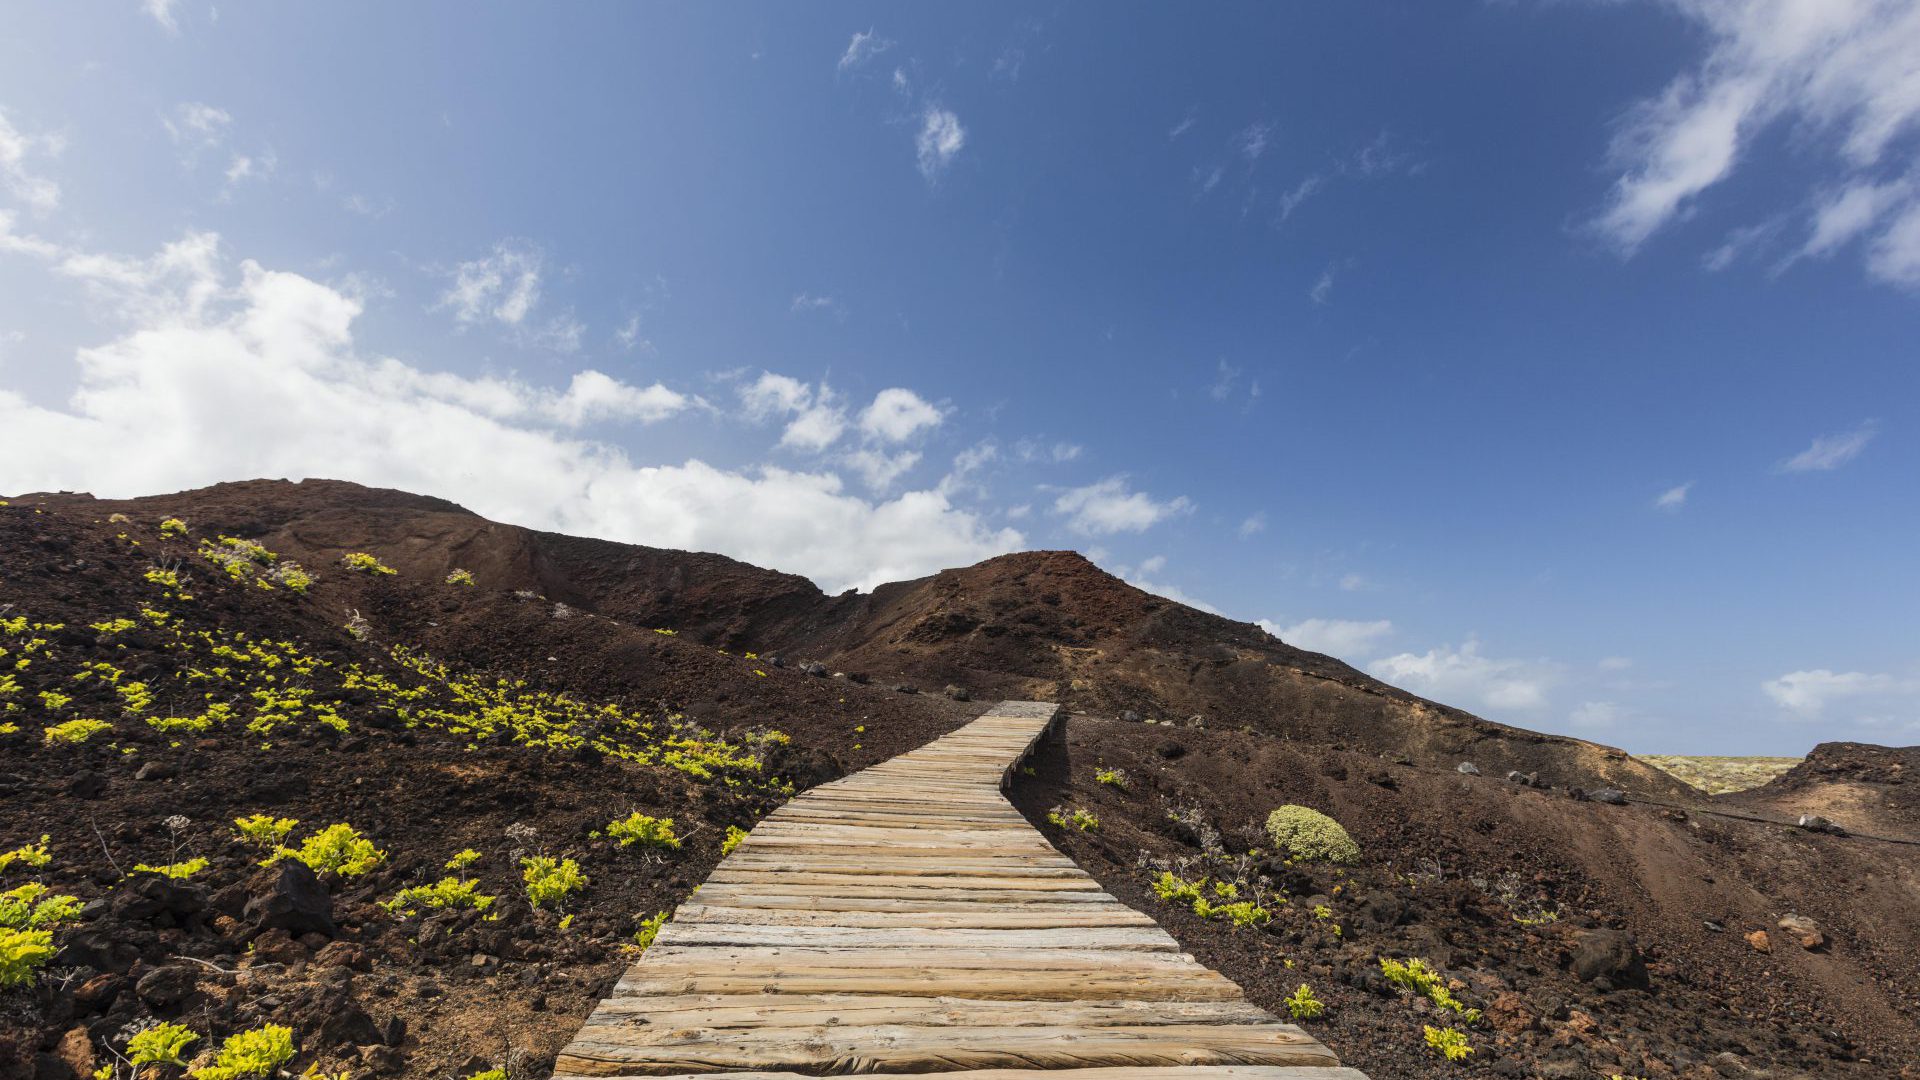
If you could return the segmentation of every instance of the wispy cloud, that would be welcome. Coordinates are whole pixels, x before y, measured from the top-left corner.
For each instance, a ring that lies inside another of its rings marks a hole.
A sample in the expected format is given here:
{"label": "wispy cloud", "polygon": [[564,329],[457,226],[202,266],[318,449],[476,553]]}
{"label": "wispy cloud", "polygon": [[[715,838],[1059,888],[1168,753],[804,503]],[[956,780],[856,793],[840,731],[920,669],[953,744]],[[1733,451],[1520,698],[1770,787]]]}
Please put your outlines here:
{"label": "wispy cloud", "polygon": [[878,36],[870,27],[867,31],[854,33],[846,49],[838,60],[837,71],[846,72],[860,67],[867,61],[893,47],[894,42]]}
{"label": "wispy cloud", "polygon": [[1308,618],[1284,626],[1269,620],[1258,620],[1257,624],[1268,633],[1293,647],[1356,661],[1393,633],[1393,622],[1384,619],[1367,621],[1317,618]]}
{"label": "wispy cloud", "polygon": [[1268,526],[1266,515],[1262,512],[1256,512],[1243,519],[1236,530],[1237,535],[1243,540],[1251,537],[1266,530]]}
{"label": "wispy cloud", "polygon": [[794,295],[791,301],[789,310],[794,313],[822,312],[837,315],[843,314],[843,310],[836,298],[830,295],[816,294],[803,291]]}
{"label": "wispy cloud", "polygon": [[1192,129],[1197,121],[1197,107],[1189,107],[1181,120],[1168,130],[1167,137],[1170,141],[1177,139]]}
{"label": "wispy cloud", "polygon": [[36,213],[46,213],[58,208],[62,191],[58,183],[39,174],[28,164],[32,157],[57,157],[64,148],[64,139],[58,136],[24,134],[11,123],[4,110],[0,110],[0,186]]}
{"label": "wispy cloud", "polygon": [[1801,473],[1834,470],[1859,456],[1876,434],[1878,426],[1875,421],[1867,421],[1850,431],[1815,438],[1808,448],[1780,463],[1779,470],[1791,473]]}
{"label": "wispy cloud", "polygon": [[1325,306],[1330,303],[1335,281],[1336,267],[1330,264],[1322,272],[1308,292],[1309,298],[1315,306]]}
{"label": "wispy cloud", "polygon": [[142,0],[142,8],[144,12],[169,33],[178,33],[178,24],[174,11],[178,0]]}
{"label": "wispy cloud", "polygon": [[1559,678],[1559,666],[1549,661],[1485,656],[1478,641],[1470,638],[1461,646],[1442,645],[1420,654],[1403,653],[1373,661],[1366,669],[1377,677],[1430,698],[1451,703],[1467,703],[1502,712],[1536,713],[1548,705],[1548,692]]}
{"label": "wispy cloud", "polygon": [[1257,161],[1268,150],[1276,125],[1266,121],[1256,121],[1237,133],[1233,140],[1234,149],[1249,162]]}
{"label": "wispy cloud", "polygon": [[1064,516],[1068,529],[1088,536],[1108,535],[1125,532],[1138,533],[1171,518],[1191,512],[1194,505],[1184,495],[1161,501],[1143,492],[1131,490],[1126,475],[1117,475],[1093,484],[1067,490],[1058,495],[1053,505],[1054,513]]}
{"label": "wispy cloud", "polygon": [[1884,281],[1920,287],[1920,200],[1905,180],[1887,183],[1886,174],[1914,176],[1920,159],[1907,135],[1920,125],[1920,68],[1920,7],[1907,0],[1790,4],[1767,0],[1668,0],[1669,5],[1707,30],[1709,46],[1699,63],[1622,117],[1610,152],[1621,171],[1605,207],[1591,222],[1596,233],[1623,255],[1630,256],[1656,233],[1691,214],[1699,199],[1736,172],[1758,138],[1777,124],[1792,123],[1811,136],[1796,139],[1803,152],[1823,156],[1825,194],[1814,201],[1805,253],[1824,254],[1857,237],[1868,236],[1867,270]]}
{"label": "wispy cloud", "polygon": [[967,133],[955,113],[942,107],[929,105],[922,113],[921,124],[915,140],[917,161],[920,172],[930,183],[943,174],[966,144]]}
{"label": "wispy cloud", "polygon": [[1655,508],[1671,512],[1677,511],[1684,507],[1688,500],[1690,491],[1694,484],[1692,480],[1664,490],[1654,499],[1653,504]]}

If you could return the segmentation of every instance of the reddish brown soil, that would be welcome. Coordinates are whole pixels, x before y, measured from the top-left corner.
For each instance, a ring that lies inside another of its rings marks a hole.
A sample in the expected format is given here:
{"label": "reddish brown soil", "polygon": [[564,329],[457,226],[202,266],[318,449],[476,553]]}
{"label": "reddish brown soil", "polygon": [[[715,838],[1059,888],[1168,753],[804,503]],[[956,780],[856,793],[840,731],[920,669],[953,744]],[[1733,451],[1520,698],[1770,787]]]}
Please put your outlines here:
{"label": "reddish brown soil", "polygon": [[[1075,716],[1015,794],[1029,817],[1118,897],[1155,915],[1202,960],[1238,981],[1258,1003],[1274,1010],[1303,981],[1330,1006],[1324,1020],[1308,1022],[1348,1062],[1380,1080],[1438,1075],[1423,1046],[1422,1025],[1443,1023],[1428,1004],[1396,993],[1380,979],[1379,957],[1423,957],[1464,986],[1459,994],[1489,1018],[1466,1029],[1477,1052],[1462,1071],[1474,1076],[1893,1077],[1920,1063],[1920,908],[1920,847],[1817,835],[1786,827],[1723,818],[1708,811],[1597,804],[1492,778],[1387,764],[1376,757],[1234,732],[1170,729]],[[1192,858],[1195,876],[1210,872],[1190,831],[1168,819],[1170,810],[1197,807],[1233,856],[1272,845],[1259,829],[1270,809],[1288,803],[1313,806],[1343,822],[1364,851],[1361,863],[1345,870],[1254,860],[1286,902],[1266,928],[1236,930],[1154,897],[1145,860]],[[1646,987],[1582,982],[1567,967],[1578,934],[1599,927],[1626,931],[1646,957]],[[1812,918],[1829,941],[1806,950],[1775,924],[1789,912]],[[1086,832],[1046,824],[1045,811],[1054,806],[1085,807],[1101,824]],[[1127,790],[1094,781],[1101,768],[1122,770]],[[1756,952],[1744,935],[1767,929],[1771,953]],[[1530,928],[1515,920],[1551,910],[1559,920]],[[1316,902],[1331,908],[1327,920],[1311,914]]]}
{"label": "reddish brown soil", "polygon": [[[1317,1029],[1338,1052],[1379,1079],[1437,1075],[1420,1027],[1440,1019],[1384,986],[1378,956],[1424,956],[1489,1015],[1466,1030],[1477,1050],[1463,1072],[1518,1077],[1920,1076],[1920,847],[1800,831],[1778,823],[1812,811],[1861,834],[1920,840],[1912,784],[1917,751],[1832,745],[1766,788],[1711,800],[1617,750],[1494,724],[1384,685],[1341,663],[1127,587],[1070,552],[1025,553],[861,594],[825,597],[807,581],[722,558],[561,536],[489,522],[443,501],[330,482],[252,482],[116,504],[72,495],[16,497],[0,518],[0,613],[69,625],[52,643],[64,663],[106,658],[164,689],[184,661],[148,628],[103,639],[87,623],[129,615],[155,596],[142,574],[157,562],[189,572],[195,601],[175,606],[190,626],[298,642],[311,655],[388,671],[392,644],[424,651],[452,667],[657,717],[682,715],[723,736],[774,727],[792,740],[766,752],[763,775],[737,787],[583,753],[514,748],[403,725],[351,694],[338,703],[350,729],[275,732],[268,752],[241,732],[216,732],[179,746],[114,712],[110,691],[80,683],[64,713],[115,719],[111,742],[47,749],[32,699],[58,666],[38,662],[18,675],[30,704],[18,736],[0,736],[0,851],[49,832],[56,861],[40,878],[98,905],[77,929],[131,942],[139,955],[58,965],[29,992],[0,992],[0,1076],[62,1076],[59,1048],[121,1046],[129,1023],[176,1018],[215,1038],[260,1021],[291,1023],[309,1061],[366,1075],[463,1076],[486,1063],[535,1077],[618,972],[637,919],[679,902],[715,862],[725,825],[748,825],[778,800],[772,781],[806,787],[921,744],[979,711],[938,694],[953,683],[982,701],[1011,696],[1063,700],[1081,715],[1016,794],[1037,821],[1056,803],[1095,810],[1099,829],[1051,837],[1270,1008],[1303,980],[1330,1006]],[[1166,818],[1179,807],[1220,831],[1230,857],[1264,844],[1256,827],[1283,801],[1320,807],[1348,825],[1365,853],[1348,871],[1264,864],[1274,888],[1290,898],[1267,928],[1234,931],[1153,897],[1142,862],[1195,855],[1198,833]],[[355,825],[392,854],[372,876],[329,882],[341,926],[335,941],[253,938],[238,909],[271,880],[231,838],[226,822],[253,811]],[[498,923],[447,915],[401,923],[372,905],[467,845],[487,854],[476,875],[500,900]],[[192,553],[196,540],[222,534],[253,538],[321,575],[304,599],[229,582]],[[592,882],[567,929],[521,900],[514,848],[576,857]],[[113,867],[172,859],[175,850],[213,863],[190,882],[208,908],[186,916],[144,911]],[[1603,927],[1625,931],[1645,956],[1649,978],[1582,981],[1567,969],[1571,941]],[[674,817],[686,845],[652,860],[588,835],[630,809]],[[1814,919],[1828,942],[1808,951],[1775,925],[1788,912]],[[372,551],[397,575],[351,575],[337,565],[346,551]],[[188,972],[184,998],[136,989],[156,969]],[[1625,788],[1642,806],[1574,801],[1569,788]],[[162,540],[156,526],[167,515],[189,522],[187,539]],[[1095,764],[1125,770],[1128,790],[1094,782]],[[1498,780],[1509,769],[1537,773],[1544,790]],[[849,677],[806,676],[803,660],[819,660]],[[452,568],[472,570],[477,588],[444,585]],[[1528,928],[1514,919],[1552,910],[1560,919]],[[1744,940],[1768,928],[1770,954]],[[342,629],[357,612],[367,640]]]}

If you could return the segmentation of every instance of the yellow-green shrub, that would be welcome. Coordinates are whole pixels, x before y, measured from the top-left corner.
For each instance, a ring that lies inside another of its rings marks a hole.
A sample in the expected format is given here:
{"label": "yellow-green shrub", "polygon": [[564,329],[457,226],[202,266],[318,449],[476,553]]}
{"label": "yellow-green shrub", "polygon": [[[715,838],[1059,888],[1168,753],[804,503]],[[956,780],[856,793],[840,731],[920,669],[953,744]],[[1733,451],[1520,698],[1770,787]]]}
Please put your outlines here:
{"label": "yellow-green shrub", "polygon": [[43,735],[44,742],[48,745],[62,744],[77,745],[85,743],[95,735],[111,730],[111,724],[93,719],[74,719],[45,728]]}
{"label": "yellow-green shrub", "polygon": [[46,929],[77,920],[83,903],[72,895],[49,895],[49,887],[38,883],[28,883],[0,893],[0,929]]}
{"label": "yellow-green shrub", "polygon": [[132,1066],[155,1065],[185,1066],[183,1052],[188,1045],[198,1040],[199,1036],[183,1025],[171,1023],[163,1023],[134,1034],[127,1044],[127,1056]]}
{"label": "yellow-green shrub", "polygon": [[561,901],[568,895],[585,887],[588,881],[580,873],[577,862],[572,859],[557,860],[548,856],[533,856],[522,859],[523,876],[530,905],[537,907]]}
{"label": "yellow-green shrub", "polygon": [[1266,823],[1266,830],[1278,848],[1293,860],[1351,864],[1359,858],[1360,850],[1346,830],[1334,819],[1325,814],[1307,807],[1288,804],[1271,811]]}
{"label": "yellow-green shrub", "polygon": [[39,971],[54,955],[51,930],[42,929],[0,929],[0,987],[22,986],[31,983]]}
{"label": "yellow-green shrub", "polygon": [[376,556],[365,552],[353,552],[343,556],[341,561],[343,566],[350,571],[369,573],[377,575],[392,575],[398,572],[382,564]]}
{"label": "yellow-green shrub", "polygon": [[673,818],[657,818],[634,811],[626,818],[611,822],[605,829],[607,835],[618,842],[621,847],[628,847],[637,844],[644,847],[677,849],[682,845],[674,830]]}
{"label": "yellow-green shrub", "polygon": [[1461,1061],[1476,1051],[1469,1044],[1465,1033],[1453,1027],[1439,1028],[1423,1025],[1425,1042],[1427,1047],[1446,1060],[1453,1062]]}
{"label": "yellow-green shrub", "polygon": [[317,873],[334,872],[346,878],[366,873],[384,861],[388,855],[346,823],[336,823],[305,839],[298,849],[281,847],[263,866],[288,858],[304,863]]}
{"label": "yellow-green shrub", "polygon": [[218,1052],[212,1065],[192,1070],[187,1074],[194,1080],[256,1080],[270,1076],[295,1055],[291,1029],[285,1026],[269,1024],[256,1029],[240,1032],[226,1039]]}

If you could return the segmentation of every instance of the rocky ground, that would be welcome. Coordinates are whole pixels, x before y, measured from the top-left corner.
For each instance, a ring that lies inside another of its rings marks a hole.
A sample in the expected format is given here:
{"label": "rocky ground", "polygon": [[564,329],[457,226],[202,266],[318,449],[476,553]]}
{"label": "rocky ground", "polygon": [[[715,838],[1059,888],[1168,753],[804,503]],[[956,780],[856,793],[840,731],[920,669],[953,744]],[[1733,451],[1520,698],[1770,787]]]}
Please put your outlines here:
{"label": "rocky ground", "polygon": [[[804,580],[720,558],[537,533],[487,521],[441,501],[341,484],[255,482],[117,504],[76,496],[14,497],[0,514],[0,710],[0,854],[46,839],[46,854],[0,866],[0,894],[38,883],[82,906],[51,926],[53,955],[27,984],[0,989],[0,1077],[132,1076],[119,1054],[136,1032],[167,1021],[195,1031],[188,1059],[263,1023],[293,1029],[291,1072],[464,1078],[491,1068],[536,1077],[635,952],[645,919],[680,902],[719,858],[726,839],[796,791],[894,755],[966,722],[981,706],[945,695],[1062,699],[1078,713],[1016,788],[1016,799],[1064,850],[1276,1012],[1304,981],[1327,1009],[1306,1023],[1377,1080],[1450,1072],[1519,1077],[1895,1077],[1920,1075],[1920,805],[1909,782],[1920,752],[1838,743],[1759,788],[1713,798],[1615,749],[1501,726],[1406,694],[1259,632],[1131,589],[1071,553],[1029,553],[863,593],[826,598]],[[1362,855],[1349,867],[1277,861],[1259,825],[1282,802],[1323,809],[1350,828]],[[368,866],[313,872],[235,834],[236,817],[294,818],[289,847],[343,824],[383,854]],[[1151,890],[1160,872],[1234,885],[1268,911],[1240,930]],[[1380,958],[1428,960],[1472,1019],[1391,986]],[[535,906],[523,859],[573,860],[585,887]],[[678,847],[620,846],[606,826],[635,812],[673,820]],[[484,908],[389,904],[403,889],[440,883],[493,899]],[[1424,1027],[1458,1027],[1475,1052],[1445,1066],[1424,1045]],[[1095,829],[1062,828],[1046,820],[1055,806],[1090,810]],[[1824,832],[1792,827],[1803,813],[1833,822]],[[343,561],[364,551],[393,574]]]}
{"label": "rocky ground", "polygon": [[[1439,1067],[1423,1042],[1426,1026],[1459,1027],[1475,1050],[1454,1072],[1503,1077],[1793,1078],[1920,1076],[1920,927],[1911,916],[1920,893],[1920,845],[1847,838],[1717,814],[1715,800],[1696,798],[1689,809],[1575,798],[1571,790],[1391,763],[1369,754],[1284,744],[1255,735],[1074,717],[1015,792],[1027,815],[1122,900],[1153,913],[1202,960],[1238,981],[1255,1001],[1278,1012],[1302,982],[1328,1006],[1323,1017],[1305,1022],[1346,1060],[1378,1080],[1434,1077]],[[1285,861],[1261,829],[1268,812],[1287,803],[1328,812],[1350,831],[1362,854],[1352,866]],[[1156,896],[1150,884],[1167,868],[1186,880],[1234,881],[1242,895],[1261,895],[1271,921],[1241,929]],[[1383,977],[1380,960],[1426,959],[1465,1005],[1484,1014],[1473,1021],[1396,987]],[[1099,822],[1093,829],[1064,828],[1046,818],[1054,807],[1089,810]],[[1916,793],[1894,784],[1891,797],[1911,804]]]}
{"label": "rocky ground", "polygon": [[[0,873],[0,892],[38,883],[86,905],[52,930],[56,953],[29,986],[0,989],[0,1077],[133,1076],[123,1056],[132,1035],[159,1022],[182,1023],[201,1036],[187,1057],[264,1023],[290,1026],[299,1049],[289,1068],[368,1076],[464,1077],[491,1068],[537,1077],[635,953],[641,921],[680,902],[718,860],[729,827],[747,828],[793,791],[891,756],[967,721],[979,706],[804,674],[799,664],[723,652],[673,635],[572,611],[542,596],[309,563],[316,580],[303,594],[250,569],[237,579],[200,554],[201,529],[162,536],[159,515],[127,520],[15,505],[0,516],[0,748],[0,851],[45,841],[46,864],[17,859]],[[234,819],[260,813],[296,820],[291,846],[334,823],[348,824],[384,855],[365,873],[314,873],[292,859],[261,867],[266,850],[237,836]],[[585,888],[537,908],[528,901],[522,858],[573,859]],[[400,890],[449,878],[473,881],[488,907],[383,909]],[[603,834],[608,823],[634,812],[673,820],[678,848],[622,847]],[[81,719],[107,725],[81,742],[48,741],[45,729]],[[442,866],[463,849],[481,857],[457,874]],[[178,879],[135,867],[174,867]]]}

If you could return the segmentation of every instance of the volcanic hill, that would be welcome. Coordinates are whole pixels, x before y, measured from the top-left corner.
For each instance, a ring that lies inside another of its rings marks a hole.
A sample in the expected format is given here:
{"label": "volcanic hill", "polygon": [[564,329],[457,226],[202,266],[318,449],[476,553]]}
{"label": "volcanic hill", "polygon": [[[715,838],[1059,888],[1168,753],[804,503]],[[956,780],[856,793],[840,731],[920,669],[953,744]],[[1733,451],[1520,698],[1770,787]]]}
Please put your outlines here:
{"label": "volcanic hill", "polygon": [[[1920,1077],[1920,813],[1911,780],[1920,752],[1835,743],[1761,789],[1712,798],[1614,748],[1503,726],[1407,693],[1262,632],[1134,589],[1070,552],[1027,552],[861,593],[825,596],[807,580],[720,557],[564,536],[489,521],[443,500],[328,481],[253,481],[131,501],[33,493],[0,506],[0,743],[0,853],[48,837],[46,866],[0,868],[0,892],[36,880],[87,905],[55,930],[58,952],[28,984],[0,991],[0,1076],[91,1076],[145,1024],[183,1022],[201,1036],[187,1058],[260,1023],[293,1028],[297,1066],[380,1076],[540,1075],[623,966],[648,918],[686,899],[729,842],[792,793],[927,743],[1002,697],[1059,701],[1073,714],[1012,795],[1061,850],[1273,1011],[1303,982],[1328,1006],[1312,1031],[1370,1076],[1822,1077]],[[264,859],[232,826],[254,813],[299,820],[281,842],[295,849],[329,825],[348,825],[382,854],[368,866]],[[1315,807],[1344,824],[1362,853],[1351,866],[1282,859],[1260,826],[1283,803]],[[1257,896],[1266,919],[1243,928],[1152,889],[1164,872]],[[1428,961],[1471,1017],[1395,986],[1380,960]],[[584,885],[536,903],[526,860],[570,861]],[[1459,1024],[1476,1050],[1459,1066],[1435,1063],[1422,1028]],[[634,814],[673,819],[674,843],[627,841],[608,825]],[[393,902],[448,882],[489,903]],[[1809,812],[1838,823],[1823,832],[1793,826]]]}

